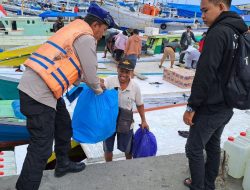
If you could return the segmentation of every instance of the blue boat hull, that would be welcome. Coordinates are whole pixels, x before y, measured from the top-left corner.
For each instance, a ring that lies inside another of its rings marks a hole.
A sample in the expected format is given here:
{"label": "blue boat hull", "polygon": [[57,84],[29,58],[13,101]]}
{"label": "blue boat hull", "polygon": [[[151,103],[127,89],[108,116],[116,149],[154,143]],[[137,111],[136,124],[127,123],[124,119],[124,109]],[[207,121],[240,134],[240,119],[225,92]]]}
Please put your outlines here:
{"label": "blue boat hull", "polygon": [[28,141],[30,137],[27,129],[25,125],[11,124],[1,123],[0,121],[0,144],[3,143],[9,142],[22,141]]}

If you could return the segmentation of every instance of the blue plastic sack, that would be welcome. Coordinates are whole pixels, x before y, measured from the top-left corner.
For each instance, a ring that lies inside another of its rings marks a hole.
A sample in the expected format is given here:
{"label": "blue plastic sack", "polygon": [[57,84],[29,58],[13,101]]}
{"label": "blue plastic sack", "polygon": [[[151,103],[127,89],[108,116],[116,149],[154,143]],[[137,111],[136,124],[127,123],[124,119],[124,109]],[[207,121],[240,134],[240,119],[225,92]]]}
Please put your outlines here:
{"label": "blue plastic sack", "polygon": [[157,151],[157,142],[155,137],[154,134],[147,129],[143,129],[140,127],[136,132],[134,136],[133,147],[132,153],[133,157],[134,158],[147,157],[151,156],[155,156]]}
{"label": "blue plastic sack", "polygon": [[88,87],[84,84],[84,88],[79,97],[73,114],[72,122],[73,134],[73,138],[77,141],[83,143],[96,143],[104,140],[113,135],[116,129],[116,122],[118,114],[118,92],[114,89],[110,90],[106,90],[100,95],[96,95],[93,90]]}
{"label": "blue plastic sack", "polygon": [[66,97],[71,104],[78,96],[79,96],[83,89],[83,84],[78,85],[80,86],[74,86],[70,91],[66,93]]}
{"label": "blue plastic sack", "polygon": [[12,108],[14,112],[14,114],[16,118],[26,120],[26,117],[21,113],[20,108],[20,100],[14,100],[12,103]]}

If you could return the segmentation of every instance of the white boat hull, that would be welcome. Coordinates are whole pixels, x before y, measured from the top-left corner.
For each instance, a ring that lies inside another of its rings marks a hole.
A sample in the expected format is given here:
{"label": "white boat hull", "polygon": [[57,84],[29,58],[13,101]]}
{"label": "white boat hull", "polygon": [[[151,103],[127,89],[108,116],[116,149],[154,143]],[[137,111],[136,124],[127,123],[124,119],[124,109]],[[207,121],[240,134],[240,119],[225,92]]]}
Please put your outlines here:
{"label": "white boat hull", "polygon": [[[154,19],[157,18],[157,17],[140,13],[139,11],[135,11],[135,12],[130,11],[128,7],[123,7],[118,5],[110,4],[105,4],[101,6],[110,13],[118,25],[118,26],[126,28],[131,28],[140,30],[144,31],[145,27],[155,27],[160,28],[160,24],[154,23]],[[180,30],[185,28],[186,25],[183,23],[171,22],[165,23],[166,25],[166,31]]]}

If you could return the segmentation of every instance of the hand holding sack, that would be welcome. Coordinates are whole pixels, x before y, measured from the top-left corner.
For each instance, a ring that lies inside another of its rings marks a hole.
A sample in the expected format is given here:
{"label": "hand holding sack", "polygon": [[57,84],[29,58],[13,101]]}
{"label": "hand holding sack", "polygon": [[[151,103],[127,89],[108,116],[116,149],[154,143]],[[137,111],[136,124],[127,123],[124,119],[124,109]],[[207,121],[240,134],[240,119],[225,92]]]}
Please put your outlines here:
{"label": "hand holding sack", "polygon": [[142,129],[141,126],[136,132],[134,136],[133,147],[133,152],[132,150],[133,158],[147,157],[151,156],[155,156],[157,151],[157,142],[155,137],[154,134],[147,129],[146,128]]}

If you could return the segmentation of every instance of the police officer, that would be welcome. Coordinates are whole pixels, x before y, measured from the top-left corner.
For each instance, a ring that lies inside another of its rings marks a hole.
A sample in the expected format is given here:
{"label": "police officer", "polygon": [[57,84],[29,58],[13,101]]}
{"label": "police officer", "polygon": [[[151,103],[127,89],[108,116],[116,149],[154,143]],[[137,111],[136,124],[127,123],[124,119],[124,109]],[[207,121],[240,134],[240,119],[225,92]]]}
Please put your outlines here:
{"label": "police officer", "polygon": [[103,34],[108,27],[112,27],[114,24],[113,20],[109,13],[102,9],[97,4],[91,4],[88,10],[88,13],[84,20],[77,19],[60,30],[55,34],[25,61],[26,69],[21,79],[18,87],[20,96],[20,107],[21,111],[27,118],[27,126],[30,136],[30,141],[21,173],[16,184],[16,190],[38,190],[39,188],[44,169],[48,159],[52,152],[53,140],[55,145],[54,149],[56,154],[56,158],[55,177],[61,177],[70,172],[79,172],[85,169],[85,164],[72,162],[68,157],[72,133],[71,120],[69,113],[61,96],[67,89],[72,84],[84,79],[87,84],[92,88],[97,95],[102,93],[102,89],[100,86],[100,80],[96,77],[97,68],[96,41],[101,39]]}

